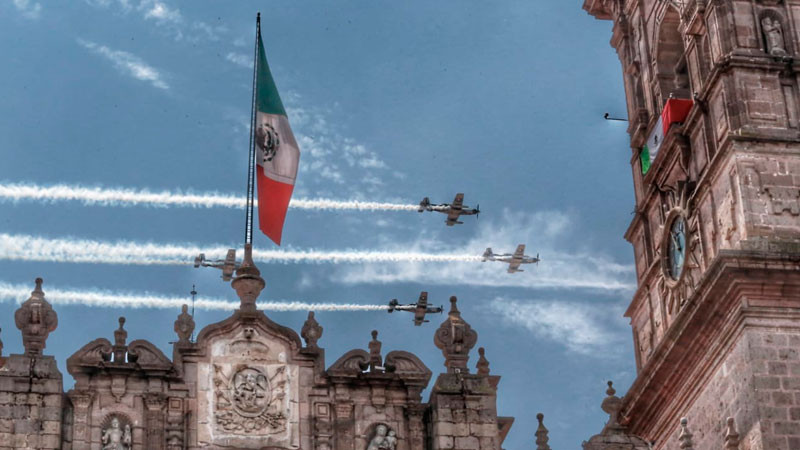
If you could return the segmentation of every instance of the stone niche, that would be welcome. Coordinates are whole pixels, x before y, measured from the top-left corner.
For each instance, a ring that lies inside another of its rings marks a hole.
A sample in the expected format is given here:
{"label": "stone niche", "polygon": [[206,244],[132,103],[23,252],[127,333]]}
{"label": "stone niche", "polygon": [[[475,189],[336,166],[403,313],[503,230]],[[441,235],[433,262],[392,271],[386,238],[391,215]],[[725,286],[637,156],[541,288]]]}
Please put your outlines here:
{"label": "stone niche", "polygon": [[198,445],[203,446],[245,448],[275,447],[280,448],[300,448],[299,411],[299,365],[291,363],[292,346],[279,336],[274,335],[256,321],[247,325],[239,322],[225,334],[212,337],[207,341],[208,361],[197,361],[197,379]]}

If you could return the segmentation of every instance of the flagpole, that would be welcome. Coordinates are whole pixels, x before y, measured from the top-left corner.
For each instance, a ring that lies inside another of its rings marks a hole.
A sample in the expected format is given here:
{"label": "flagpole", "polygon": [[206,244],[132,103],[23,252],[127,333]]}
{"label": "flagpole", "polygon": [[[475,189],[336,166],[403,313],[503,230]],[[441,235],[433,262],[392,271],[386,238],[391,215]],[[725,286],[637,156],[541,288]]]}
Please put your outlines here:
{"label": "flagpole", "polygon": [[254,49],[254,63],[252,87],[251,110],[249,151],[247,185],[246,219],[245,228],[245,247],[252,244],[252,240],[254,216],[255,178],[255,160],[256,156],[254,134],[256,123],[256,113],[255,113],[257,93],[258,49],[258,41],[260,34],[260,11],[257,15],[257,25]]}

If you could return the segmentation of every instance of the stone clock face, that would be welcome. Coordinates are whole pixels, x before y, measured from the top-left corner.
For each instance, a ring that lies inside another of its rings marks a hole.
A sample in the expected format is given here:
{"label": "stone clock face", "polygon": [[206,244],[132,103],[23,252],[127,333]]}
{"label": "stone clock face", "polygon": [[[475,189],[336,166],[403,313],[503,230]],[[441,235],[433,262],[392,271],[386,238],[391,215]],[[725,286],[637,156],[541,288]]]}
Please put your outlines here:
{"label": "stone clock face", "polygon": [[674,280],[678,280],[683,270],[686,253],[686,230],[684,218],[678,215],[672,222],[669,231],[669,238],[667,247],[668,267],[669,276]]}

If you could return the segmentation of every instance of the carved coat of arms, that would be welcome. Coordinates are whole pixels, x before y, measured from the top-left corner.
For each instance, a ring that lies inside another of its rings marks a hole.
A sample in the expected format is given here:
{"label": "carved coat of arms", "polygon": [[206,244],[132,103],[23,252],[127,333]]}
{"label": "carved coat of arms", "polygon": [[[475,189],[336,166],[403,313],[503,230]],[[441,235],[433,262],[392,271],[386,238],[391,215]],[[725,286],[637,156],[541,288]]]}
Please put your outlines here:
{"label": "carved coat of arms", "polygon": [[268,435],[284,432],[287,425],[287,419],[283,406],[286,393],[287,373],[286,366],[277,366],[270,374],[266,368],[246,366],[240,366],[233,369],[232,373],[226,373],[221,366],[214,364],[215,421],[225,432],[236,434],[251,434]]}

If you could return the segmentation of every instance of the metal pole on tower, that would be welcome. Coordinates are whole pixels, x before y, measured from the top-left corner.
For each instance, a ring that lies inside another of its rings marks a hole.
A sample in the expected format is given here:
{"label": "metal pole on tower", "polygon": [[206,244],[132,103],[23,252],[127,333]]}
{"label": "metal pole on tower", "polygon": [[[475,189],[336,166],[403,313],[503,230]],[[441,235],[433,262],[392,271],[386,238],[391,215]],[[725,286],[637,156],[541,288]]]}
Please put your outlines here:
{"label": "metal pole on tower", "polygon": [[249,150],[247,185],[246,219],[245,228],[245,247],[252,243],[254,212],[255,182],[255,173],[256,143],[254,138],[256,125],[256,113],[255,113],[257,93],[258,49],[258,38],[260,34],[260,11],[257,15],[256,32],[254,48],[254,61],[252,87],[251,110]]}
{"label": "metal pole on tower", "polygon": [[[193,283],[192,289],[190,293],[192,297],[192,306],[191,315],[192,319],[194,319],[195,311],[195,304],[197,292],[194,284]],[[193,329],[191,336],[190,341],[194,343],[194,331]]]}

